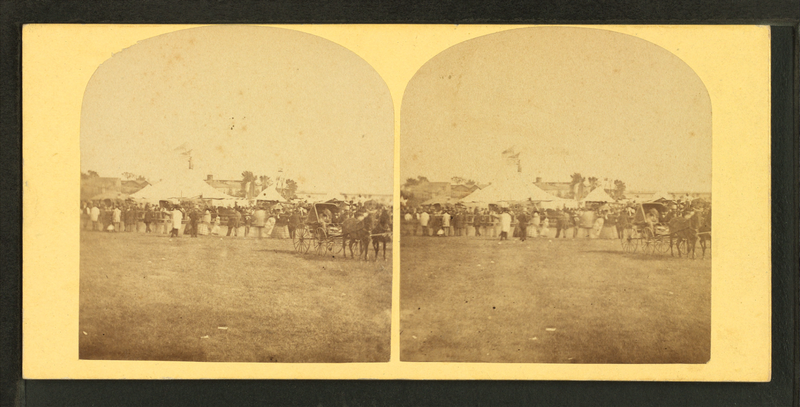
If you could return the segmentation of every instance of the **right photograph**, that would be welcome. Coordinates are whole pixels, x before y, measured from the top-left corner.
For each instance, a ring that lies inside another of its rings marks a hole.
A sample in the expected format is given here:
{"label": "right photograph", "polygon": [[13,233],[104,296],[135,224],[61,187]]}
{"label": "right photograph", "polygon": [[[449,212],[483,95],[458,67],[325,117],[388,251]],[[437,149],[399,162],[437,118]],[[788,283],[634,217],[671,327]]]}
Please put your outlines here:
{"label": "right photograph", "polygon": [[712,184],[712,106],[705,84],[686,63],[666,49],[642,39],[604,29],[564,27],[537,27],[514,29],[465,41],[439,53],[420,68],[405,88],[400,115],[401,234],[400,245],[400,360],[419,362],[666,364],[704,364],[711,358]]}

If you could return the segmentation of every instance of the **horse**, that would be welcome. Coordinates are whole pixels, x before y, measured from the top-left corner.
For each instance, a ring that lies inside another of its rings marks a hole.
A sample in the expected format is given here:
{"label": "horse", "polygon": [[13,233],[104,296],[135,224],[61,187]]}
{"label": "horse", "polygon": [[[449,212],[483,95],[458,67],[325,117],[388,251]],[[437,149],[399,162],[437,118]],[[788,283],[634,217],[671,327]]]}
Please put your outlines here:
{"label": "horse", "polygon": [[375,261],[377,261],[380,243],[384,244],[383,245],[383,260],[386,260],[386,243],[391,241],[391,235],[385,235],[385,233],[390,233],[392,229],[391,226],[391,222],[388,221],[388,217],[381,217],[382,221],[377,223],[377,224],[372,230],[372,243],[374,248],[375,254]]}
{"label": "horse", "polygon": [[369,213],[364,219],[360,220],[356,218],[349,218],[343,221],[342,225],[342,250],[346,258],[346,247],[350,247],[351,258],[354,258],[353,243],[359,242],[366,260],[368,260],[369,246],[371,238],[371,231],[373,228],[374,219]]}
{"label": "horse", "polygon": [[698,238],[699,219],[696,213],[689,218],[678,216],[670,220],[668,224],[669,228],[670,246],[670,254],[674,257],[673,246],[673,241],[675,242],[674,245],[677,249],[679,259],[681,256],[680,242],[686,241],[686,254],[688,258],[691,252],[691,258],[695,258],[695,249]]}

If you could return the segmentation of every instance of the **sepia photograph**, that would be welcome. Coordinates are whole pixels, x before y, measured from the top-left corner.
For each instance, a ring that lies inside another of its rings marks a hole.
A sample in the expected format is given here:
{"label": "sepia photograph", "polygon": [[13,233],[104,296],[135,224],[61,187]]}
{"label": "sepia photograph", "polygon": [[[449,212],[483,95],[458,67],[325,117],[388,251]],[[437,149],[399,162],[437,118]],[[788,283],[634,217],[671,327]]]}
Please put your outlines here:
{"label": "sepia photograph", "polygon": [[216,26],[185,29],[145,39],[112,55],[91,75],[82,100],[80,123],[80,282],[79,359],[227,362],[387,362],[390,355],[394,130],[394,108],[388,87],[372,66],[347,48],[317,36],[283,28],[241,26]]}
{"label": "sepia photograph", "polygon": [[676,55],[644,39],[601,29],[565,27],[519,28],[475,38],[450,47],[426,62],[409,81],[403,98],[400,125],[401,208],[400,359],[405,362],[500,362],[507,363],[704,364],[711,358],[711,248],[712,106],[708,91],[698,75]]}
{"label": "sepia photograph", "polygon": [[27,24],[22,28],[23,226],[23,377],[30,379],[511,380],[584,381],[769,381],[772,376],[773,212],[770,61],[773,28],[766,26],[657,26],[637,25],[559,26],[470,24],[301,24],[273,25]]}

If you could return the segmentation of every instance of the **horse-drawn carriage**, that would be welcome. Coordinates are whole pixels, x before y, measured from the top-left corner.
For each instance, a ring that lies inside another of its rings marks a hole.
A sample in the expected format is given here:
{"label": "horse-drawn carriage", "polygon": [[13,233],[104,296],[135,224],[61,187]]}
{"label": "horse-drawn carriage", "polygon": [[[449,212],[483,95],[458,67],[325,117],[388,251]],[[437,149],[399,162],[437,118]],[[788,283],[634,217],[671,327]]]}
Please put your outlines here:
{"label": "horse-drawn carriage", "polygon": [[375,245],[376,259],[378,250],[376,242],[383,242],[385,255],[386,242],[390,240],[391,232],[390,224],[387,230],[381,230],[371,215],[366,215],[363,219],[351,218],[340,221],[340,207],[333,203],[314,203],[309,207],[307,215],[295,227],[293,237],[293,244],[296,252],[304,254],[312,250],[319,255],[342,255],[346,257],[346,248],[349,247],[351,257],[368,256],[370,241]]}
{"label": "horse-drawn carriage", "polygon": [[639,251],[647,254],[673,252],[673,248],[677,249],[679,258],[683,253],[694,256],[696,244],[699,238],[705,257],[707,241],[710,241],[710,227],[706,227],[697,214],[695,213],[688,217],[677,214],[666,223],[662,221],[667,210],[664,204],[655,202],[636,204],[634,215],[621,240],[623,252],[634,253]]}
{"label": "horse-drawn carriage", "polygon": [[[311,249],[321,256],[330,252],[334,254],[341,253],[344,246],[341,223],[334,223],[334,217],[340,213],[340,207],[333,203],[314,203],[309,208],[305,219],[301,219],[299,224],[295,225],[293,236],[293,243],[295,251],[302,254],[308,253]],[[360,246],[356,249],[360,254]]]}

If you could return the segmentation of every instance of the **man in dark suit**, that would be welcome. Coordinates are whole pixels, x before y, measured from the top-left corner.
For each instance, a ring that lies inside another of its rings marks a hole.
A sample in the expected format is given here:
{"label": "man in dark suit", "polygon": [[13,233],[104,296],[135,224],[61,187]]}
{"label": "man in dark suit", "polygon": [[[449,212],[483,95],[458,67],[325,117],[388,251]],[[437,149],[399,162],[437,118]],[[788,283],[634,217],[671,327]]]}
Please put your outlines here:
{"label": "man in dark suit", "polygon": [[526,209],[523,209],[517,217],[519,233],[520,241],[525,241],[527,237],[527,227],[529,220],[528,214]]}
{"label": "man in dark suit", "polygon": [[228,230],[226,236],[231,236],[231,232],[233,231],[234,237],[238,237],[238,230],[241,217],[241,213],[237,209],[239,208],[234,208],[228,216]]}

